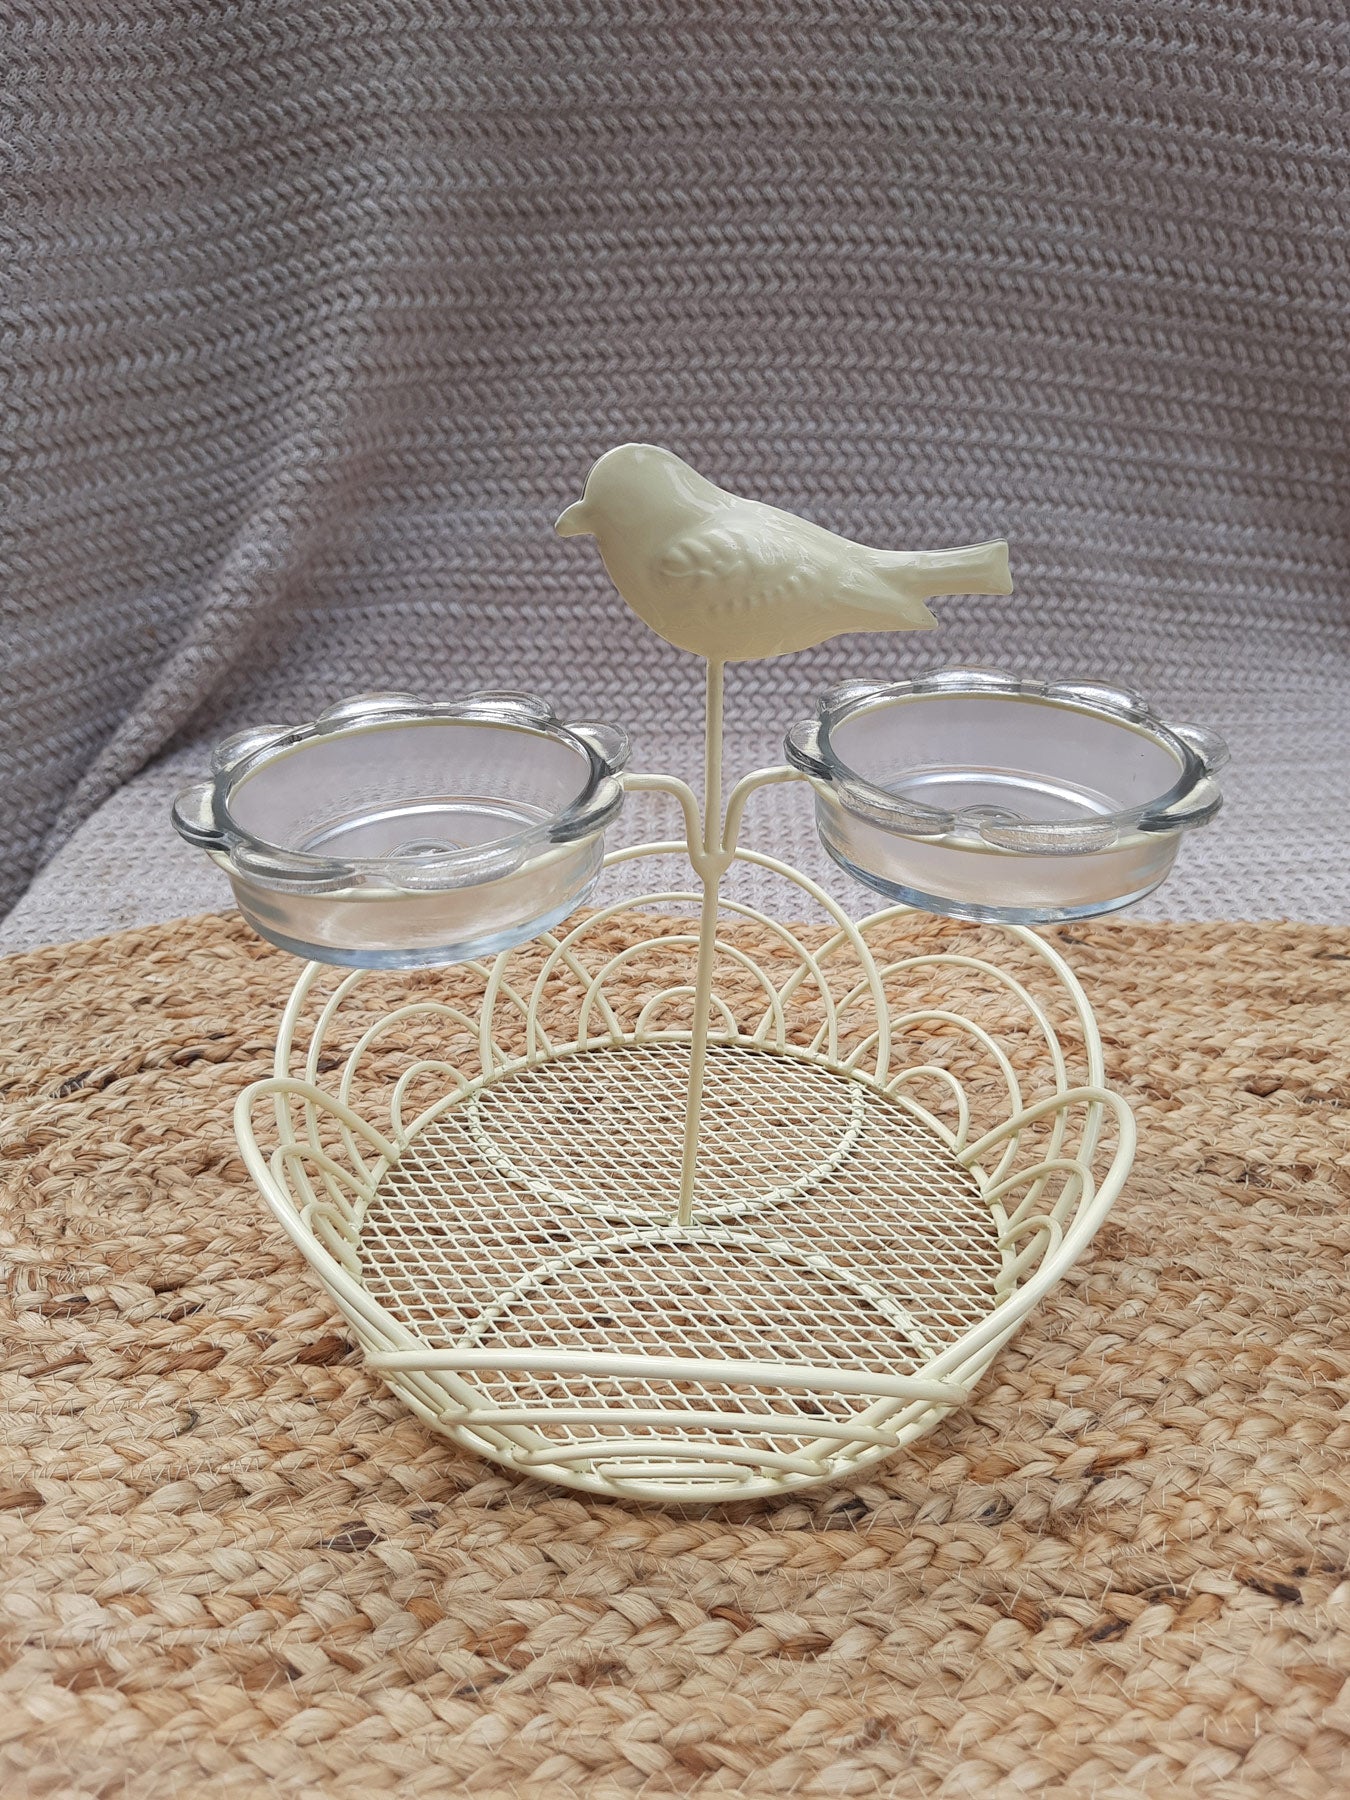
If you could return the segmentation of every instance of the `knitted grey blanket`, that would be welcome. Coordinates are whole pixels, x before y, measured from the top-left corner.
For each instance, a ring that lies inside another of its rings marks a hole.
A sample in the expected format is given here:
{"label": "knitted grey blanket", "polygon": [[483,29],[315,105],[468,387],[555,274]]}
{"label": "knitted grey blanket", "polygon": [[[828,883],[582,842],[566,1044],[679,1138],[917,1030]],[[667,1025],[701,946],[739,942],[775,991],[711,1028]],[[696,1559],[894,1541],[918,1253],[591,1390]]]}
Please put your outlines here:
{"label": "knitted grey blanket", "polygon": [[[1014,542],[1015,598],[939,602],[945,630],[922,638],[855,638],[736,673],[728,700],[732,762],[764,759],[826,681],[965,659],[1040,675],[1105,674],[1226,732],[1236,755],[1226,822],[1198,838],[1161,905],[1184,912],[1345,918],[1350,896],[1347,556],[1347,29],[1337,9],[1286,1],[1040,5],[406,0],[38,0],[8,17],[5,246],[8,479],[0,602],[6,619],[0,725],[0,881],[11,915],[9,946],[162,915],[220,892],[166,831],[167,791],[232,724],[302,717],[347,691],[514,685],[634,726],[642,758],[687,769],[696,759],[699,671],[623,611],[588,544],[556,541],[549,528],[599,450],[627,437],[666,442],[717,480],[871,542],[910,548],[1006,533]],[[767,798],[750,831],[819,865],[808,816],[788,794]]]}

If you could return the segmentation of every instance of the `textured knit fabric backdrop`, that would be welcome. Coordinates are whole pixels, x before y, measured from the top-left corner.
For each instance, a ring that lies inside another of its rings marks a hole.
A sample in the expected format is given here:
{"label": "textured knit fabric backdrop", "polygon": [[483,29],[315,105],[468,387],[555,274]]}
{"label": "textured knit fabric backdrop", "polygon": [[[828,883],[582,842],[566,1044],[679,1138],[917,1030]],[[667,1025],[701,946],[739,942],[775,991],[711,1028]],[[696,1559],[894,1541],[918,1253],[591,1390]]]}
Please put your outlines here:
{"label": "textured knit fabric backdrop", "polygon": [[[1340,8],[1298,0],[1114,5],[792,4],[249,0],[29,0],[9,13],[6,264],[12,323],[0,808],[4,901],[21,900],[0,943],[38,942],[206,904],[225,890],[166,833],[167,796],[213,736],[239,722],[301,717],[345,692],[399,685],[437,694],[506,683],[633,724],[643,759],[692,760],[700,695],[697,667],[623,613],[589,545],[556,541],[549,527],[601,449],[632,436],[669,443],[716,479],[876,543],[919,547],[1006,531],[1014,545],[1015,599],[946,601],[939,636],[853,639],[737,674],[730,696],[732,758],[764,757],[826,679],[969,659],[1039,674],[1106,673],[1227,732],[1237,757],[1226,821],[1198,841],[1162,904],[1177,912],[1345,918],[1350,899],[1343,771],[1350,746],[1347,603],[1347,28]],[[767,797],[752,831],[811,860],[818,855],[799,795]]]}

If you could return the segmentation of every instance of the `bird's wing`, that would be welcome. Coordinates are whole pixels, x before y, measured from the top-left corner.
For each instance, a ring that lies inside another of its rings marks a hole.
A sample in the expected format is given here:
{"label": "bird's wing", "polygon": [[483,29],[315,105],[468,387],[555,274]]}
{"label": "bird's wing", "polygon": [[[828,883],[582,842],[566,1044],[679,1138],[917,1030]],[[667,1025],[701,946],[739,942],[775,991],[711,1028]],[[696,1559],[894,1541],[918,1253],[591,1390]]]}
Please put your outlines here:
{"label": "bird's wing", "polygon": [[716,588],[717,599],[731,606],[772,607],[814,597],[837,565],[828,552],[828,534],[821,533],[825,546],[812,541],[820,528],[796,529],[803,523],[765,506],[705,522],[669,541],[655,560],[658,576],[700,593]]}

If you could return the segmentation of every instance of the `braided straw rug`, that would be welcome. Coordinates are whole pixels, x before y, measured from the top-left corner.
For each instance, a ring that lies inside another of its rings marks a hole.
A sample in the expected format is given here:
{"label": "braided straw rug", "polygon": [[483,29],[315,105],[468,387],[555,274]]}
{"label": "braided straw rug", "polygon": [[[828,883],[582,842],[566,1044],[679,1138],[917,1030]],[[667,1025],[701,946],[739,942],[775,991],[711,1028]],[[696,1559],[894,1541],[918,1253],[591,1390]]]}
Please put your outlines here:
{"label": "braided straw rug", "polygon": [[4,1689],[0,1710],[0,1792],[14,1796],[721,1795],[1329,1795],[1350,1793],[1350,1434],[1345,1405],[1350,934],[1317,927],[1104,925],[1060,934],[1098,1009],[1113,1080],[1137,1106],[1143,1136],[1132,1182],[1086,1259],[996,1364],[969,1411],[855,1486],[714,1515],[642,1511],[513,1480],[432,1436],[360,1368],[341,1327],[247,1184],[229,1129],[234,1093],[261,1072],[295,964],[252,938],[236,918],[212,916],[0,963],[6,1105],[0,1149],[9,1289],[3,1368]]}

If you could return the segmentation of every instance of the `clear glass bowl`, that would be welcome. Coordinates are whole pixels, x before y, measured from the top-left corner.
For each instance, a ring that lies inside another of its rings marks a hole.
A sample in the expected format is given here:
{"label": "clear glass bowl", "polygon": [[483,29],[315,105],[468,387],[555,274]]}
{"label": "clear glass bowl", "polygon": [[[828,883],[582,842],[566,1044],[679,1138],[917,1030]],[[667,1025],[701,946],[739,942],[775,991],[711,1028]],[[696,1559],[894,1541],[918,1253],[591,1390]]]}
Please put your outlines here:
{"label": "clear glass bowl", "polygon": [[404,694],[365,695],[344,701],[299,728],[265,727],[226,739],[213,756],[213,779],[180,793],[172,811],[175,828],[225,869],[245,919],[268,940],[307,958],[357,967],[405,967],[470,960],[510,948],[559,922],[585,897],[603,866],[603,829],[621,806],[628,739],[619,727],[589,723],[563,725],[543,700],[516,693],[477,693],[460,700],[432,703]]}
{"label": "clear glass bowl", "polygon": [[1144,700],[1126,690],[1095,681],[1031,682],[993,671],[954,668],[891,684],[845,682],[824,695],[815,717],[793,728],[785,740],[788,759],[813,779],[818,832],[831,858],[864,883],[898,901],[954,917],[1029,925],[1092,915],[1127,905],[1155,889],[1172,867],[1183,831],[1210,821],[1222,802],[1214,774],[1228,758],[1221,739],[1198,727],[1165,725]]}

